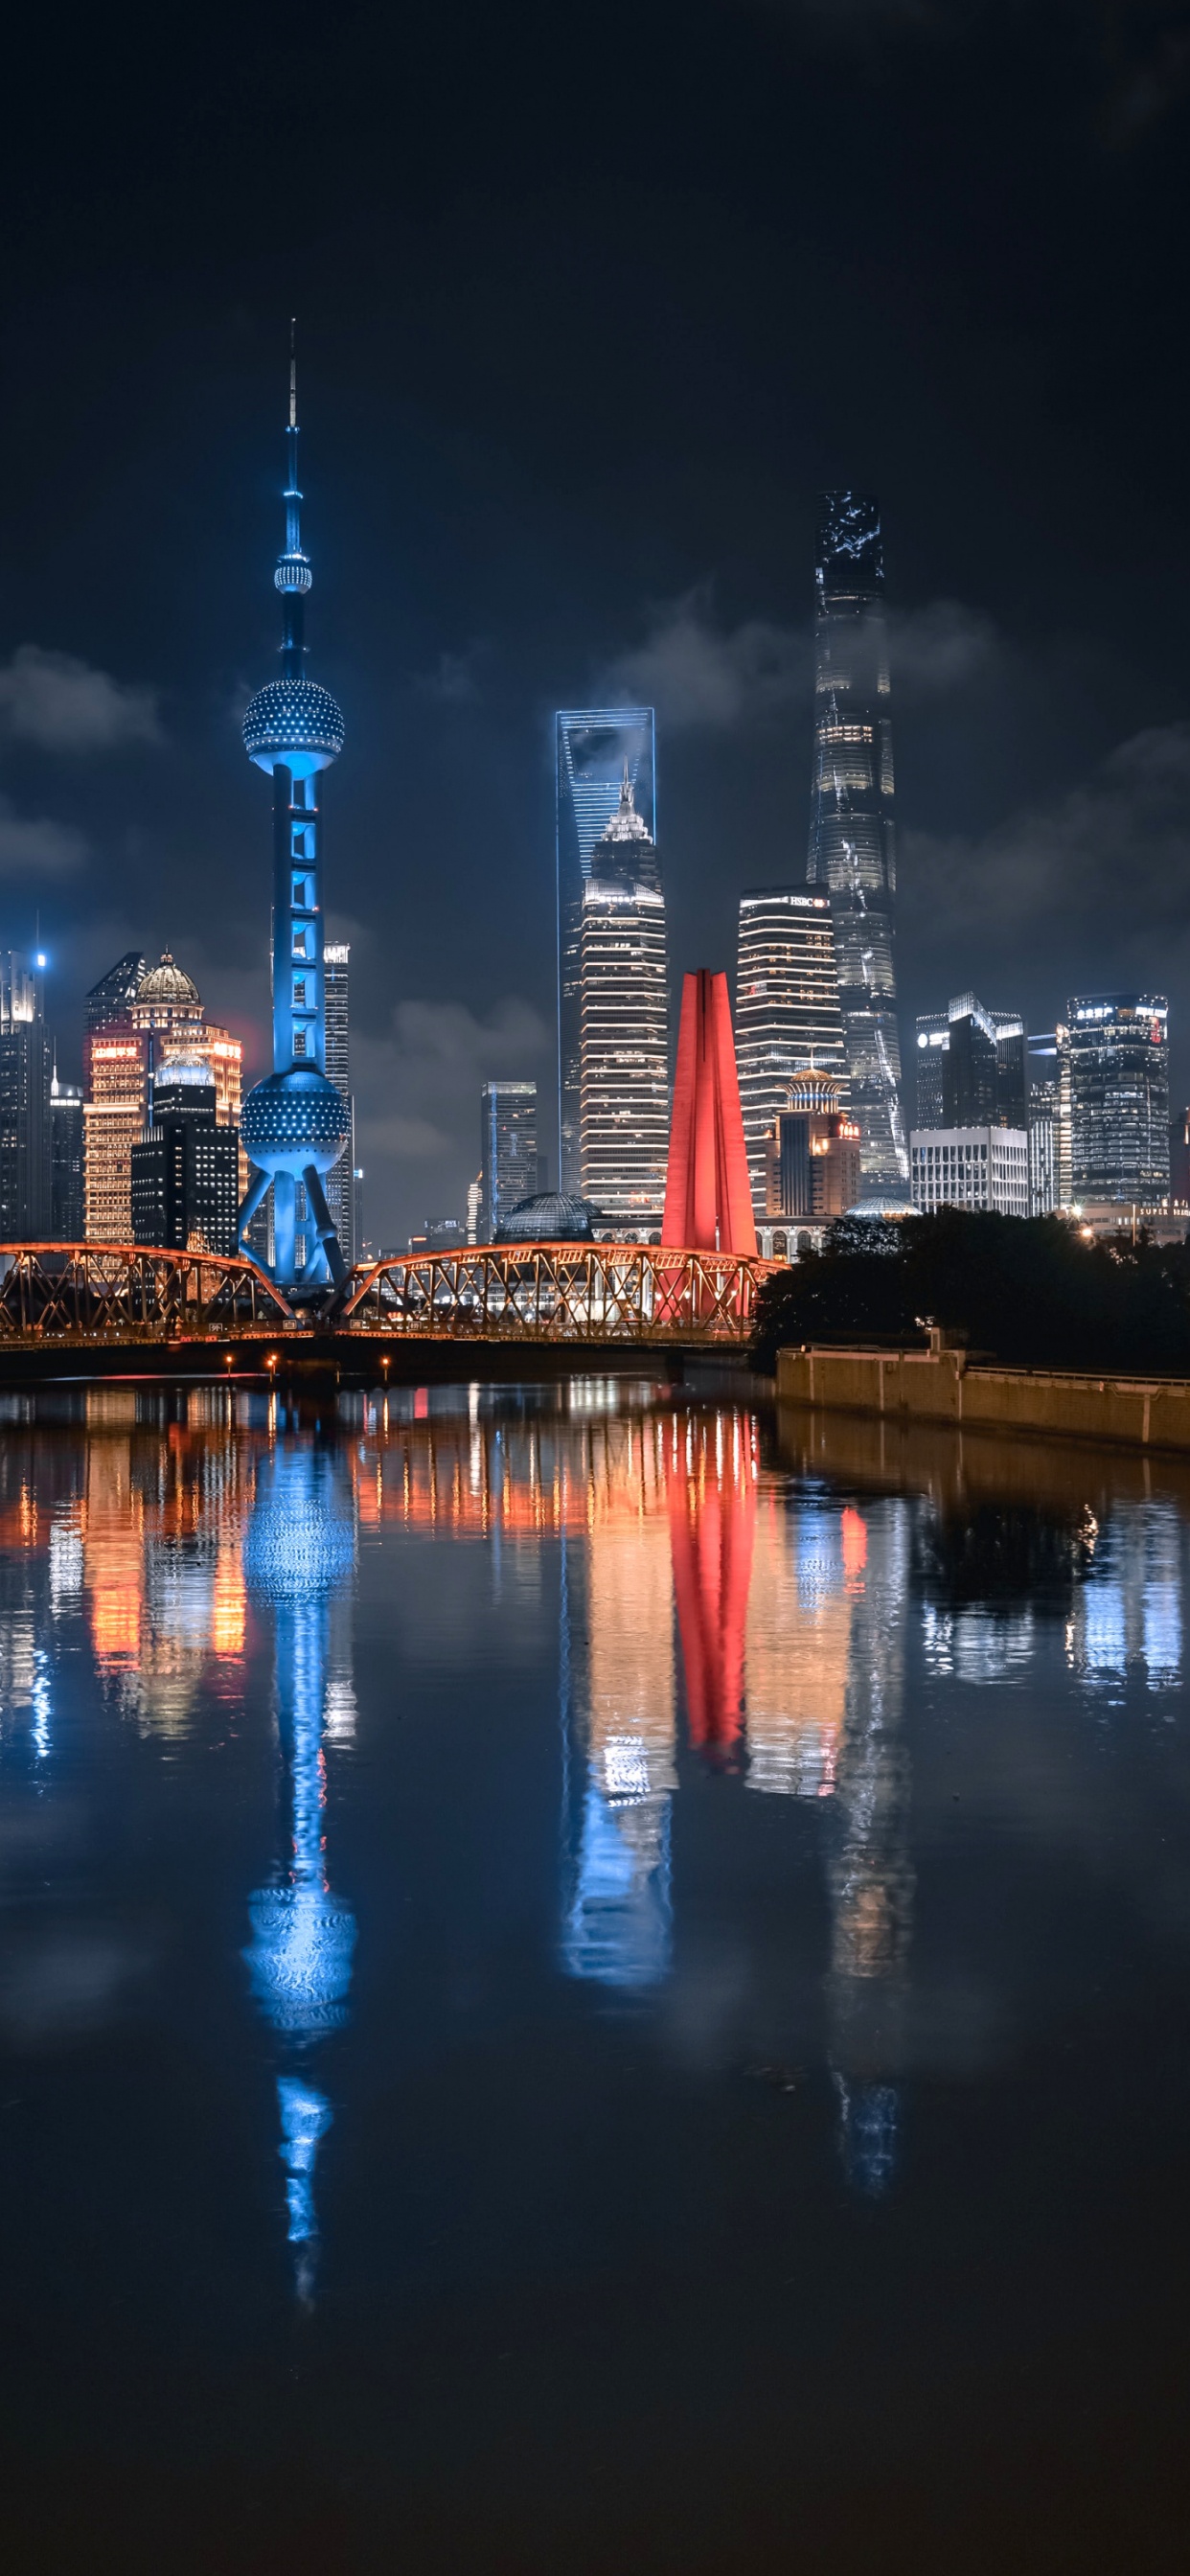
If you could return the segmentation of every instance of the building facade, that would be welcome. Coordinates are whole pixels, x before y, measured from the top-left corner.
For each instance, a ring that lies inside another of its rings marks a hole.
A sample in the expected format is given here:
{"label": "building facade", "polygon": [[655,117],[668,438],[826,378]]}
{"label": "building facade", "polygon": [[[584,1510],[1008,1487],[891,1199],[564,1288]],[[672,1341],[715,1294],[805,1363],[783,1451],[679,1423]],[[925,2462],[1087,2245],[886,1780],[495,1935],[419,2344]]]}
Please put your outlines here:
{"label": "building facade", "polygon": [[791,885],[744,892],[739,907],[735,1023],[737,1067],[754,1208],[758,1221],[766,1212],[766,1142],[785,1103],[791,1078],[805,1071],[828,1073],[836,1082],[839,1111],[847,1113],[849,1094],[831,905],[825,891]]}
{"label": "building facade", "polygon": [[20,951],[0,951],[0,1242],[46,1240],[51,1224],[50,1047],[45,1024],[43,960]]}
{"label": "building facade", "polygon": [[146,963],[142,951],[129,951],[88,991],[85,1004],[85,1028],[87,1036],[99,1035],[115,1026],[122,1027],[128,1022],[132,1006],[146,971]]}
{"label": "building facade", "polygon": [[535,1195],[537,1176],[537,1084],[533,1081],[492,1080],[483,1085],[481,1096],[481,1136],[482,1240],[493,1241],[497,1227],[519,1201]]}
{"label": "building facade", "polygon": [[337,1163],[325,1177],[326,1198],[334,1221],[345,1263],[350,1270],[358,1258],[356,1221],[355,1106],[351,1086],[350,1057],[349,987],[350,943],[324,943],[323,954],[324,974],[326,1075],[340,1094],[349,1128],[348,1141]]}
{"label": "building facade", "polygon": [[1060,1204],[1058,1192],[1058,1086],[1056,1080],[1035,1081],[1030,1088],[1028,1123],[1030,1191],[1030,1215],[1037,1216],[1052,1213]]}
{"label": "building facade", "polygon": [[986,1010],[973,993],[953,997],[945,1012],[919,1015],[916,1025],[917,1128],[995,1124],[1016,1128],[1027,1126],[1027,1064],[1024,1022],[1018,1013]]}
{"label": "building facade", "polygon": [[625,764],[637,811],[656,844],[655,743],[653,710],[639,707],[559,711],[555,720],[559,1184],[562,1193],[577,1194],[581,1186],[581,946],[583,889],[590,875],[593,852],[618,809]]}
{"label": "building facade", "polygon": [[914,1207],[927,1214],[947,1205],[1025,1218],[1030,1212],[1029,1139],[1025,1130],[986,1125],[976,1128],[956,1128],[912,1131],[910,1142],[910,1179]]}
{"label": "building facade", "polygon": [[788,1084],[786,1105],[778,1112],[766,1143],[766,1187],[764,1216],[768,1220],[798,1220],[823,1223],[843,1214],[862,1194],[859,1127],[842,1110],[839,1086],[827,1076],[803,1073]]}
{"label": "building facade", "polygon": [[1170,1206],[1173,1213],[1190,1213],[1190,1106],[1184,1108],[1170,1121]]}
{"label": "building facade", "polygon": [[1071,998],[1066,1021],[1071,1105],[1071,1204],[1161,1209],[1169,1201],[1169,1135],[1168,1006],[1164,994],[1125,993]]}
{"label": "building facade", "polygon": [[155,1089],[178,1061],[205,1065],[213,1088],[217,1125],[235,1132],[241,1185],[247,1169],[238,1148],[243,1046],[227,1029],[208,1023],[197,984],[166,949],[155,966],[141,974],[129,1000],[128,989],[139,952],[129,952],[87,996],[88,1031],[84,1042],[85,1097],[83,1106],[85,1227],[87,1241],[132,1243],[132,1151],[152,1117]]}
{"label": "building facade", "polygon": [[134,1243],[231,1255],[236,1248],[239,1195],[238,1138],[234,1130],[218,1122],[215,1085],[204,1062],[173,1061],[159,1072],[154,1083],[151,1120],[130,1151],[131,1239]]}
{"label": "building facade", "polygon": [[860,1127],[865,1184],[871,1189],[903,1189],[909,1168],[899,1094],[900,1062],[894,959],[894,784],[882,545],[878,504],[873,497],[845,491],[824,495],[817,547],[815,645],[815,743],[809,859],[809,882],[827,892],[831,903],[851,1110]]}
{"label": "building facade", "polygon": [[50,1089],[50,1151],[51,1239],[60,1242],[78,1242],[85,1239],[86,1217],[84,1179],[84,1111],[82,1087],[60,1081],[55,1067],[52,1073]]}
{"label": "building facade", "polygon": [[580,946],[580,1173],[582,1197],[598,1210],[605,1232],[644,1239],[659,1235],[664,1202],[669,1130],[668,1015],[665,905],[655,844],[637,808],[626,762],[617,809],[592,853],[591,871],[583,889]]}

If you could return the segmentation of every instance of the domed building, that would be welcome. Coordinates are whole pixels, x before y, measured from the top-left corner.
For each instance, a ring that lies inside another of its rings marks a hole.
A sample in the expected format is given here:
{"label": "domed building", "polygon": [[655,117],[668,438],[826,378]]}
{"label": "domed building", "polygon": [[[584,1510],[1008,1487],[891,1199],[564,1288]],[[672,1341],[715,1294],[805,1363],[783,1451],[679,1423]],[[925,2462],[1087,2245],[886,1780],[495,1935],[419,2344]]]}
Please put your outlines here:
{"label": "domed building", "polygon": [[586,1243],[594,1241],[593,1221],[599,1214],[588,1201],[556,1192],[545,1192],[528,1197],[518,1202],[497,1228],[494,1239],[496,1245],[549,1243]]}

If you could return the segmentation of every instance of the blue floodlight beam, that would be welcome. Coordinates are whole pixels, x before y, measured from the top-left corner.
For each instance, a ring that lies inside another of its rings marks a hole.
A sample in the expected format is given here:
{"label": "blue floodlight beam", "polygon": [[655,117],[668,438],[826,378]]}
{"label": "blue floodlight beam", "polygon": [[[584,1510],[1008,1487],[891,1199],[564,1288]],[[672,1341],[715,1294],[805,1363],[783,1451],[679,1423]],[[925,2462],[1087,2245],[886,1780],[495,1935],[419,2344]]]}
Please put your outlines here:
{"label": "blue floodlight beam", "polygon": [[[281,676],[256,692],[245,714],[243,732],[247,756],[273,779],[273,1071],[243,1102],[241,1141],[255,1168],[239,1214],[239,1242],[246,1251],[246,1230],[272,1181],[274,1254],[270,1276],[285,1290],[316,1288],[346,1278],[346,1266],[321,1185],[348,1143],[348,1127],[339,1092],[326,1078],[320,811],[312,782],[337,758],[345,740],[342,714],[329,692],[304,677],[304,610],[314,575],[301,541],[296,368],[292,323],[284,545],[273,581],[282,602]],[[298,1188],[305,1192],[305,1209],[299,1219]],[[305,1249],[298,1255],[299,1223]]]}

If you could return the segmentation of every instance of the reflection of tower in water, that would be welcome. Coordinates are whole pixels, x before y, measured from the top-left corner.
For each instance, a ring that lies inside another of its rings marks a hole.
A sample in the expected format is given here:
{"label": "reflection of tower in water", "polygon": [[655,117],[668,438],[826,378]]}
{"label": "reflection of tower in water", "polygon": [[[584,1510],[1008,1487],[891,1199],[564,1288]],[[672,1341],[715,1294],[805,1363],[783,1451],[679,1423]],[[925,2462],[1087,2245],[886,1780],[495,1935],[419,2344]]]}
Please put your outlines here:
{"label": "reflection of tower in water", "polygon": [[670,1827],[675,1724],[671,1570],[665,1499],[665,1425],[650,1418],[600,1423],[584,1435],[585,1526],[563,1535],[561,1673],[563,1752],[567,1778],[562,1951],[569,1974],[624,1988],[651,1985],[669,1973],[671,1940]]}
{"label": "reflection of tower in water", "polygon": [[832,1952],[828,1982],[829,2044],[841,2103],[843,2153],[849,2179],[874,2195],[886,2187],[895,2164],[899,2107],[896,2075],[900,2059],[913,1879],[908,1853],[909,1765],[901,1734],[909,1556],[908,1506],[892,1498],[873,1506],[867,1517],[863,1562],[853,1533],[853,1587],[845,1720],[831,1813],[835,1839],[829,1873],[832,1903]]}
{"label": "reflection of tower in water", "polygon": [[341,1710],[342,1677],[328,1697],[328,1678],[334,1669],[332,1622],[336,1598],[350,1581],[355,1559],[355,1529],[349,1493],[336,1459],[306,1439],[277,1445],[258,1479],[256,1502],[244,1547],[248,1594],[272,1609],[275,1638],[275,1691],[280,1751],[291,1822],[289,1858],[283,1876],[251,1899],[252,1941],[246,1954],[257,2000],[286,2044],[287,2064],[277,2079],[291,2242],[297,2249],[297,2288],[308,2296],[313,2283],[313,2245],[317,2232],[312,2183],[317,2147],[332,2118],[330,2103],[304,2073],[305,2053],[319,2037],[344,2022],[356,1926],[351,1912],[328,1886],[324,1850],[325,1769],[324,1730]]}

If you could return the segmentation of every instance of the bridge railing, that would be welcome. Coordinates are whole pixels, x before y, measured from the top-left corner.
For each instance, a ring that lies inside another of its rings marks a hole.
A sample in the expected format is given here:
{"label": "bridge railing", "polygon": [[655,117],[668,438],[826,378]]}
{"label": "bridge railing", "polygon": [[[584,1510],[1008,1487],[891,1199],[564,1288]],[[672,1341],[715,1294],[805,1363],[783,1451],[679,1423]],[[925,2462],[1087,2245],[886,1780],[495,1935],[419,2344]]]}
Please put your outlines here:
{"label": "bridge railing", "polygon": [[359,1279],[339,1314],[343,1327],[419,1338],[615,1342],[741,1342],[749,1331],[757,1284],[775,1265],[752,1257],[631,1244],[556,1245],[544,1244],[418,1255],[377,1263]]}
{"label": "bridge railing", "polygon": [[156,1339],[202,1332],[275,1331],[293,1321],[292,1308],[250,1260],[201,1253],[156,1250],[138,1246],[53,1243],[0,1246],[0,1342],[19,1336]]}

